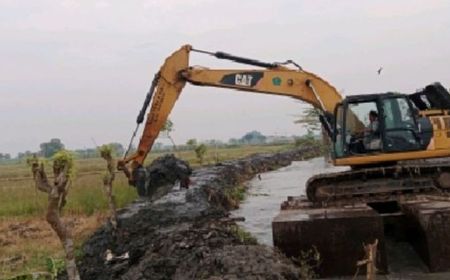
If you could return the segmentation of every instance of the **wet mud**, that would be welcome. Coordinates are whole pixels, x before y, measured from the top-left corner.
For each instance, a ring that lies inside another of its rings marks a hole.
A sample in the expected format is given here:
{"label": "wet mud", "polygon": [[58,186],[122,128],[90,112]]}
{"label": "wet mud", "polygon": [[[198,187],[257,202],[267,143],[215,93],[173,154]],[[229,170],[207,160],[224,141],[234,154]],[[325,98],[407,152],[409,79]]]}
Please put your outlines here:
{"label": "wet mud", "polygon": [[320,150],[313,148],[276,153],[255,155],[239,160],[229,161],[213,166],[195,169],[190,177],[190,185],[188,189],[180,188],[178,184],[162,180],[165,190],[160,198],[153,200],[138,200],[119,212],[119,226],[115,232],[109,225],[102,226],[84,245],[78,265],[82,279],[300,279],[300,269],[284,256],[272,248],[265,245],[258,245],[254,239],[237,226],[234,218],[229,215],[230,210],[237,207],[239,198],[238,192],[244,182],[261,173],[289,165],[293,160],[301,160],[318,155]]}

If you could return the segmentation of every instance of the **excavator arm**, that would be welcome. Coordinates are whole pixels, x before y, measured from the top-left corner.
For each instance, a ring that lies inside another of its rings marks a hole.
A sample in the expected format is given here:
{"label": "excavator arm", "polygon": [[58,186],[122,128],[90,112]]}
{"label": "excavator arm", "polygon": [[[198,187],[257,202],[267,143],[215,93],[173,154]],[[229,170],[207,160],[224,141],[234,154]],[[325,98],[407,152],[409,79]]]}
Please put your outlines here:
{"label": "excavator arm", "polygon": [[[334,87],[326,81],[312,73],[304,71],[296,64],[291,61],[286,62],[295,64],[299,69],[292,69],[285,66],[286,63],[268,63],[246,58],[234,56],[221,52],[214,53],[196,50],[189,45],[185,45],[168,57],[155,77],[143,107],[137,119],[138,126],[143,121],[146,110],[151,100],[151,108],[147,116],[143,133],[136,152],[130,156],[126,154],[123,160],[119,162],[119,169],[123,170],[129,179],[131,184],[135,184],[136,172],[142,166],[145,159],[160,131],[163,127],[182,90],[187,82],[199,86],[207,86],[233,89],[250,92],[269,94],[292,97],[310,104],[322,112],[323,121],[328,123],[328,129],[332,129],[329,121],[334,113],[335,106],[342,101],[342,97]],[[254,66],[263,67],[262,69],[236,70],[217,70],[200,67],[189,67],[189,54],[193,51],[205,53],[220,59],[225,59]],[[131,161],[131,171],[126,167]]]}

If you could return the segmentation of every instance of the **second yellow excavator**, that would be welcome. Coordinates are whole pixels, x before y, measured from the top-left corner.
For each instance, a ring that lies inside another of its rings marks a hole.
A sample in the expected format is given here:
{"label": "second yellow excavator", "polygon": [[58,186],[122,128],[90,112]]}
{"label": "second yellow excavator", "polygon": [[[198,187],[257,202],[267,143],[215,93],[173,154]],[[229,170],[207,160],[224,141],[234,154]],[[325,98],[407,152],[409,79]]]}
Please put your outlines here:
{"label": "second yellow excavator", "polygon": [[[334,86],[313,73],[305,71],[296,63],[290,60],[282,63],[269,63],[219,52],[211,52],[195,49],[189,45],[185,45],[168,57],[155,77],[137,119],[138,127],[144,120],[146,111],[151,101],[151,108],[145,121],[145,127],[136,152],[131,155],[126,155],[118,165],[127,175],[131,184],[135,185],[141,194],[145,186],[145,173],[143,163],[186,83],[198,86],[206,86],[226,88],[250,92],[286,96],[309,103],[320,112],[320,120],[332,143],[332,163],[337,166],[352,166],[350,171],[313,176],[307,183],[306,190],[309,201],[316,203],[345,200],[363,196],[372,201],[382,200],[386,194],[397,194],[450,188],[450,165],[440,163],[423,163],[416,160],[446,157],[450,156],[450,94],[438,83],[432,84],[413,94],[403,94],[390,92],[379,94],[355,95],[343,98]],[[189,52],[196,52],[260,68],[244,70],[212,69],[189,65]],[[131,170],[126,166],[131,162]]]}

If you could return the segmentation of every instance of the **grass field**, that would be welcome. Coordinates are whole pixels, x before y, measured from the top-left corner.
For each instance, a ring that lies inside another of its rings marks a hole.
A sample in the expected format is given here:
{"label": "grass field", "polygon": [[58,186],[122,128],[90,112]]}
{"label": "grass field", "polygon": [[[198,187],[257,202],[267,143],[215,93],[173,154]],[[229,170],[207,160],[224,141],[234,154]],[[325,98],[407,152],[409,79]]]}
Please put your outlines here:
{"label": "grass field", "polygon": [[[18,274],[47,270],[47,262],[50,258],[61,259],[64,255],[58,239],[46,222],[44,217],[47,203],[47,195],[36,190],[32,180],[30,168],[25,162],[20,164],[0,165],[0,280]],[[78,159],[75,163],[76,173],[69,192],[67,204],[64,210],[64,218],[75,233],[75,243],[79,247],[88,236],[105,221],[107,209],[106,197],[103,192],[102,183],[103,174],[106,170],[106,162],[100,158],[93,159]],[[210,149],[205,158],[205,164],[214,164],[217,160],[221,161],[244,157],[251,154],[258,153],[274,152],[288,149],[290,146],[285,145],[244,146],[233,148],[226,148]],[[114,184],[114,193],[119,209],[136,198],[135,188],[129,186],[124,174],[118,173]],[[193,151],[178,151],[177,156],[187,161],[194,167],[199,165]],[[164,153],[151,153],[146,161],[149,162]],[[49,162],[47,169],[50,174],[51,167]]]}

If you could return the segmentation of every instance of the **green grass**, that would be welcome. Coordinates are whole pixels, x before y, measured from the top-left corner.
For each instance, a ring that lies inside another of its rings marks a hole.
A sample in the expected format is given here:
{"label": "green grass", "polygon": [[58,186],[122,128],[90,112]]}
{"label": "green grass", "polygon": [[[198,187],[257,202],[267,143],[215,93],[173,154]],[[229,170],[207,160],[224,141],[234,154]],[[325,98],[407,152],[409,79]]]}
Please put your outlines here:
{"label": "green grass", "polygon": [[[258,153],[271,153],[289,149],[293,147],[293,145],[246,145],[242,146],[226,148],[220,148],[214,149],[214,147],[208,147],[204,159],[204,165],[215,164],[217,159],[219,162],[229,160],[240,158],[253,154]],[[186,150],[182,151],[179,151],[175,153],[178,157],[188,161],[191,166],[195,167],[200,165],[195,153],[194,150]],[[163,153],[159,152],[155,153],[151,152],[146,162],[147,164],[157,157],[161,156]]]}
{"label": "green grass", "polygon": [[246,191],[246,187],[243,185],[239,185],[235,186],[225,189],[225,195],[228,199],[232,205],[233,208],[238,208],[239,205],[242,200],[244,200]]}
{"label": "green grass", "polygon": [[[0,186],[0,217],[44,215],[46,211],[47,199],[47,194],[41,192],[36,189],[31,179],[12,182],[5,186]],[[67,199],[67,204],[64,209],[65,213],[84,215],[91,215],[97,211],[106,211],[108,206],[106,197],[103,192],[102,174],[80,174],[72,181]],[[124,175],[118,174],[114,183],[113,191],[117,201],[118,207],[122,207],[131,201],[136,197],[136,192],[134,188],[129,186],[127,181]]]}
{"label": "green grass", "polygon": [[244,244],[253,245],[258,244],[257,239],[250,233],[246,231],[237,225],[232,225],[230,229],[233,234]]}
{"label": "green grass", "polygon": [[[24,162],[23,163],[5,164],[0,165],[0,239],[11,238],[12,244],[0,248],[0,260],[7,259],[13,256],[22,256],[23,263],[15,265],[5,264],[0,265],[0,278],[27,274],[37,271],[48,271],[48,258],[59,259],[64,258],[64,253],[58,239],[45,220],[45,216],[47,204],[47,194],[39,191],[35,188],[32,178],[30,167]],[[74,228],[74,239],[77,255],[81,255],[80,246],[96,228],[104,222],[108,211],[107,199],[103,191],[103,184],[102,180],[106,170],[106,162],[100,158],[92,159],[75,159],[75,174],[68,195],[63,217],[77,222]],[[208,149],[203,164],[216,164],[216,154],[219,161],[241,158],[254,153],[269,153],[289,149],[293,146],[281,145],[246,146],[231,148]],[[121,173],[117,173],[113,186],[113,190],[118,208],[122,208],[137,197],[136,190],[128,185],[127,178]],[[11,226],[19,226],[27,232],[31,226],[39,229],[35,236],[30,238],[14,234],[12,238],[8,234]],[[199,163],[194,151],[178,151],[177,156],[189,162],[194,167],[198,167]],[[245,195],[243,186],[237,186],[227,194],[238,202]],[[254,242],[251,236],[237,228],[234,233],[245,243],[250,243]],[[160,152],[149,154],[146,164],[165,153]],[[49,175],[51,174],[50,161],[45,167]]]}
{"label": "green grass", "polygon": [[[47,194],[39,191],[35,188],[31,175],[30,167],[25,163],[18,163],[20,164],[0,165],[0,217],[18,217],[41,216],[46,212],[47,198]],[[75,159],[75,175],[70,187],[69,193],[67,199],[67,204],[64,209],[65,213],[77,215],[91,215],[97,212],[106,212],[108,208],[107,199],[103,192],[103,186],[102,179],[106,168],[106,164],[104,160],[100,158],[95,158],[91,159]],[[215,164],[217,159],[221,161],[229,160],[244,157],[251,154],[276,152],[290,148],[288,145],[263,145],[261,146],[245,146],[230,148],[218,148],[217,150],[209,148],[204,160],[204,164]],[[129,186],[126,177],[121,173],[117,173],[116,179],[113,186],[113,190],[119,209],[137,197],[135,189]],[[196,167],[200,165],[194,151],[190,150],[176,152],[177,156],[189,162],[191,166]],[[165,153],[157,152],[159,153],[150,153],[146,161],[146,164]],[[49,176],[51,173],[51,167],[49,162],[46,167]],[[237,193],[232,195],[240,196],[243,194]]]}

